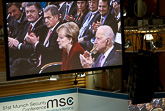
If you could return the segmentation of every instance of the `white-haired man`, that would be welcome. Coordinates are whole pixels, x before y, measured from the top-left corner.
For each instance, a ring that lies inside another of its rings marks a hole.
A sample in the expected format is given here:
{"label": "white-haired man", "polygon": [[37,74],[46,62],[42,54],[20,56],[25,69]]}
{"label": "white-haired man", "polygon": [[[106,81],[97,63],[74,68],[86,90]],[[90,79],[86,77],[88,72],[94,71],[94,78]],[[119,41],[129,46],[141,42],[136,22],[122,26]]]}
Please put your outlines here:
{"label": "white-haired man", "polygon": [[96,58],[96,62],[94,59],[88,51],[85,51],[83,55],[80,55],[80,59],[81,63],[84,68],[101,67],[111,66],[120,65],[122,64],[122,56],[118,53],[114,47],[114,38],[115,36],[113,31],[111,27],[106,25],[102,25],[104,26],[100,26],[97,31],[96,34],[95,42],[94,43],[97,51],[101,53],[97,59]]}

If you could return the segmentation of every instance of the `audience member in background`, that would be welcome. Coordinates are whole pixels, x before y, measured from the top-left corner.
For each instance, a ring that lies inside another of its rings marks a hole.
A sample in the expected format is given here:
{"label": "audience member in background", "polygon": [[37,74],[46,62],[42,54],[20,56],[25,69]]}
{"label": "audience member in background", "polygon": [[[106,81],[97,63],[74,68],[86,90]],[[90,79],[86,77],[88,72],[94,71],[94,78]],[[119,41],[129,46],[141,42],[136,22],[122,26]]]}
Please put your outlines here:
{"label": "audience member in background", "polygon": [[25,12],[25,2],[22,2],[21,5],[23,12]]}
{"label": "audience member in background", "polygon": [[99,0],[98,11],[99,9],[100,16],[96,19],[96,23],[93,23],[93,30],[96,31],[98,27],[102,25],[106,25],[110,26],[113,30],[114,34],[116,34],[117,30],[117,23],[115,18],[114,15],[112,15],[109,11],[109,0]]}
{"label": "audience member in background", "polygon": [[154,104],[152,103],[146,103],[146,107],[147,111],[153,111],[154,107]]}
{"label": "audience member in background", "polygon": [[156,108],[154,109],[152,110],[154,111],[165,111],[161,108]]}
{"label": "audience member in background", "polygon": [[116,0],[112,2],[112,5],[113,7],[111,12],[115,17],[118,22],[121,18],[120,11],[120,0]]}
{"label": "audience member in background", "polygon": [[61,17],[63,21],[64,22],[68,21],[67,18],[74,17],[77,13],[77,6],[75,5],[77,5],[76,1],[66,1],[66,2],[62,8],[61,6],[61,9],[59,11],[60,15],[60,19]]}
{"label": "audience member in background", "polygon": [[131,99],[128,104],[128,111],[137,111],[134,109],[137,109],[137,106],[133,104],[132,103]]}
{"label": "audience member in background", "polygon": [[156,98],[152,100],[152,104],[153,103],[155,108],[160,108],[162,104],[162,98]]}
{"label": "audience member in background", "polygon": [[[16,39],[11,38],[7,39],[9,40],[9,47],[14,48],[15,48],[15,56],[13,56],[11,61],[9,62],[13,62],[12,66],[10,67],[16,67],[19,65],[17,65],[23,57],[24,58],[29,58],[29,56],[33,53],[34,49],[30,44],[26,42],[26,37],[30,35],[30,33],[34,32],[36,36],[39,37],[46,35],[46,32],[42,30],[47,30],[47,28],[44,24],[43,19],[42,21],[42,16],[40,16],[41,6],[39,2],[26,2],[25,5],[25,11],[28,22],[23,29],[21,29],[16,38]],[[11,74],[13,70],[11,68],[10,72]],[[9,54],[10,56],[10,51]]]}
{"label": "audience member in background", "polygon": [[74,21],[79,27],[80,29],[82,25],[82,23],[86,15],[89,11],[88,9],[88,5],[87,1],[77,1],[77,8],[79,13],[75,16],[75,21]]}
{"label": "audience member in background", "polygon": [[112,4],[111,2],[112,6],[112,8],[111,13],[114,15],[118,25],[118,27],[115,40],[115,46],[117,50],[122,50],[122,45],[121,30],[121,20],[120,5],[120,0],[113,0],[115,1],[112,0]]}
{"label": "audience member in background", "polygon": [[88,12],[88,5],[87,1],[77,1],[77,11],[78,13],[74,16],[76,17],[71,17],[67,16],[66,19],[66,20],[71,22],[72,21],[73,22],[74,21],[79,27],[80,28],[85,17]]}
{"label": "audience member in background", "polygon": [[61,12],[61,8],[62,10],[65,5],[65,1],[59,1],[58,4],[58,11]]}
{"label": "audience member in background", "polygon": [[97,30],[96,34],[96,38],[94,42],[95,46],[97,51],[101,53],[98,58],[94,62],[94,58],[92,58],[91,54],[87,51],[85,51],[83,55],[80,55],[80,60],[83,67],[86,68],[109,66],[120,65],[122,64],[122,56],[118,53],[114,47],[114,36],[115,36],[111,27],[106,25],[102,26],[100,26]]}
{"label": "audience member in background", "polygon": [[162,106],[163,111],[165,111],[165,98],[162,98],[162,103],[161,108]]}
{"label": "audience member in background", "polygon": [[137,104],[137,110],[135,111],[147,111],[145,105],[143,104]]}
{"label": "audience member in background", "polygon": [[90,36],[88,31],[92,28],[92,24],[95,22],[99,15],[98,8],[98,0],[90,0],[88,1],[89,5],[89,10],[90,10],[86,16],[85,17],[79,32],[78,41],[82,47],[86,50],[88,50],[88,51],[92,49],[93,45],[93,43],[92,45],[90,39],[89,35]]}
{"label": "audience member in background", "polygon": [[[111,27],[115,35],[116,35],[117,29],[117,23],[115,18],[109,11],[109,0],[99,0],[99,2],[98,9],[100,14],[96,19],[94,23],[93,21],[92,28],[89,30],[88,31],[87,35],[89,35],[85,37],[84,42],[90,46],[89,44],[93,44],[94,42],[95,36],[95,32],[96,32],[98,27],[102,25],[107,25]],[[91,48],[87,46],[89,50],[90,49],[91,51]]]}
{"label": "audience member in background", "polygon": [[22,28],[24,28],[24,27],[28,21],[26,18],[25,12],[24,14],[23,12],[23,8],[21,7],[21,3],[11,2],[13,3],[8,3],[7,5],[8,13],[11,18],[11,19],[8,20],[7,23],[8,21],[8,26],[10,34],[7,36],[14,38],[16,38],[17,35]]}
{"label": "audience member in background", "polygon": [[61,69],[62,71],[67,70],[78,69],[82,69],[82,66],[80,62],[79,55],[84,53],[84,49],[82,48],[78,42],[78,40],[79,28],[77,24],[73,22],[67,22],[61,25],[57,28],[58,37],[57,41],[59,46],[60,47],[58,48],[63,50],[62,61],[62,67]]}

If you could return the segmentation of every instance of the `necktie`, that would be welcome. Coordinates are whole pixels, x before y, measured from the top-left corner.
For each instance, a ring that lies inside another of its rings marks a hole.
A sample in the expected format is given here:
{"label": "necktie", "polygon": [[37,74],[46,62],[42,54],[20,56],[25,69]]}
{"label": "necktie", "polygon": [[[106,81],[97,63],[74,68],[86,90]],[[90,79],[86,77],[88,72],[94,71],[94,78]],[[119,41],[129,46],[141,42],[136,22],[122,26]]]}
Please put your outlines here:
{"label": "necktie", "polygon": [[[32,24],[30,24],[29,28],[27,33],[29,34],[27,35],[30,35],[32,28]],[[26,38],[25,36],[24,41],[23,43],[26,44]]]}
{"label": "necktie", "polygon": [[32,28],[32,24],[30,24],[28,31],[28,36],[31,32]]}
{"label": "necktie", "polygon": [[66,16],[68,13],[69,9],[69,5],[66,5]]}
{"label": "necktie", "polygon": [[44,47],[48,41],[51,34],[52,30],[49,30],[49,31],[46,38],[44,42]]}
{"label": "necktie", "polygon": [[64,21],[65,20],[65,16],[68,15],[69,5],[66,5],[66,9],[64,17]]}
{"label": "necktie", "polygon": [[103,21],[104,19],[105,18],[101,17],[100,22],[101,25],[103,25]]}
{"label": "necktie", "polygon": [[103,60],[105,56],[103,55],[102,55],[99,61],[98,67],[101,67],[102,60]]}
{"label": "necktie", "polygon": [[[49,30],[49,31],[43,45],[46,46],[47,43],[51,34],[52,30]],[[37,67],[39,67],[41,64],[41,59],[42,55],[40,53],[39,59],[39,63]]]}
{"label": "necktie", "polygon": [[88,18],[88,24],[90,20],[90,19],[92,15],[92,14],[91,12]]}
{"label": "necktie", "polygon": [[78,38],[81,38],[85,31],[87,26],[88,26],[90,21],[92,20],[90,20],[92,15],[92,14],[91,12],[88,18],[83,25],[79,31],[79,35]]}

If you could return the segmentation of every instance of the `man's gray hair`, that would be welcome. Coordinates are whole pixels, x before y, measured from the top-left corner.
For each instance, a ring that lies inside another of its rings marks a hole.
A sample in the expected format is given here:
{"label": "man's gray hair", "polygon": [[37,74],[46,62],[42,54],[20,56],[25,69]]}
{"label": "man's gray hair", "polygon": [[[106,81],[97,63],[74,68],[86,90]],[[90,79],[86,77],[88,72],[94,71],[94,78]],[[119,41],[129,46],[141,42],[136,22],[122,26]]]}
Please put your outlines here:
{"label": "man's gray hair", "polygon": [[111,44],[114,44],[115,40],[115,36],[113,31],[111,27],[107,25],[105,25],[98,27],[98,29],[96,30],[103,29],[104,31],[104,35],[106,38],[104,39],[110,38],[111,42]]}
{"label": "man's gray hair", "polygon": [[46,12],[50,11],[53,16],[59,15],[58,9],[57,6],[53,5],[49,5],[45,7],[44,12]]}

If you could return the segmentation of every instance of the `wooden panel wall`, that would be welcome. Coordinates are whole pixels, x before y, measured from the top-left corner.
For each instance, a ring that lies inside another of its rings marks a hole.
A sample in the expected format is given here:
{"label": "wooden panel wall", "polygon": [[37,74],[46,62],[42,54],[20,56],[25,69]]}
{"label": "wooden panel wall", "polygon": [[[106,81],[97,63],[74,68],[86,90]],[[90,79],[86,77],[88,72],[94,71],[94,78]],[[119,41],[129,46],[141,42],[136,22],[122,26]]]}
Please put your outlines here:
{"label": "wooden panel wall", "polygon": [[37,79],[33,79],[27,80],[16,82],[0,83],[0,97],[4,97],[9,96],[25,94],[41,92],[57,90],[72,88],[76,87],[80,87],[85,88],[86,86],[86,79],[85,77],[79,78],[81,77],[77,78],[78,82],[78,84],[76,85],[74,85],[75,78],[72,78],[60,79],[56,81],[52,81],[48,80],[49,78],[50,77],[45,77],[43,78]]}
{"label": "wooden panel wall", "polygon": [[165,66],[164,68],[165,58],[165,52],[160,52],[159,55],[159,78],[163,88],[163,91],[165,91],[165,68],[164,70]]}
{"label": "wooden panel wall", "polygon": [[2,0],[0,0],[0,25],[3,25],[3,9]]}
{"label": "wooden panel wall", "polygon": [[165,3],[165,0],[159,0],[159,16],[164,16],[165,18],[165,10],[164,12],[165,9],[165,5],[164,7]]}
{"label": "wooden panel wall", "polygon": [[5,46],[4,45],[0,45],[0,72],[2,72],[6,71],[6,67],[5,56]]}

